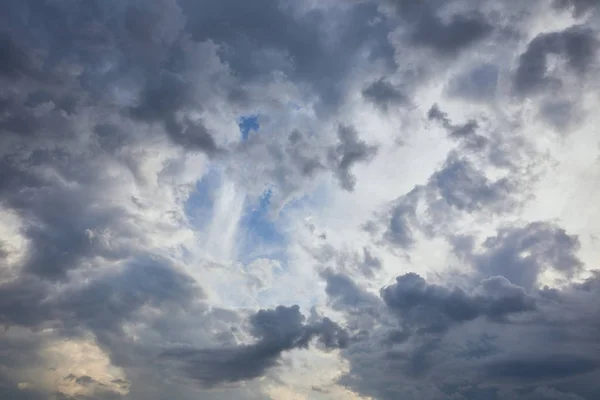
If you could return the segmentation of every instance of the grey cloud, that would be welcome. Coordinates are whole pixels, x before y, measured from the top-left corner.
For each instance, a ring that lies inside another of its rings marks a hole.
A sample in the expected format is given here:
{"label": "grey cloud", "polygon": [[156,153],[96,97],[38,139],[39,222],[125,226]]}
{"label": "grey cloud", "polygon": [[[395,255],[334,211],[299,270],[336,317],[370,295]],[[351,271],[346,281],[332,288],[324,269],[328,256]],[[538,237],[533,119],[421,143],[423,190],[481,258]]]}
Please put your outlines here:
{"label": "grey cloud", "polygon": [[176,112],[180,111],[193,102],[190,98],[190,85],[178,75],[167,72],[163,72],[157,85],[151,81],[142,94],[139,104],[131,109],[131,114],[134,118],[151,122],[160,122],[164,125],[166,133],[174,142],[190,150],[201,150],[213,156],[218,150],[214,138],[201,121],[183,123],[176,118]]}
{"label": "grey cloud", "polygon": [[175,306],[183,310],[197,300],[203,297],[202,291],[194,279],[182,272],[178,271],[165,260],[149,258],[145,260],[141,258],[126,266],[120,271],[95,280],[89,284],[78,289],[67,291],[57,298],[54,309],[62,313],[62,317],[64,321],[74,327],[86,325],[100,337],[106,332],[118,332],[124,321],[132,320],[139,309],[143,306],[151,306],[163,309]]}
{"label": "grey cloud", "polygon": [[548,100],[543,103],[540,108],[540,117],[556,130],[562,133],[566,133],[577,121],[582,119],[583,116],[577,101],[573,101],[566,99],[557,98],[557,99]]}
{"label": "grey cloud", "polygon": [[405,94],[403,94],[401,90],[383,78],[380,79],[373,82],[362,90],[362,96],[366,99],[374,104],[382,110],[387,111],[392,106],[398,106],[406,104],[409,101]]}
{"label": "grey cloud", "polygon": [[0,58],[3,62],[0,62],[0,75],[11,78],[17,78],[23,75],[29,74],[31,70],[30,60],[28,58],[28,54],[18,45],[10,34],[6,32],[0,32]]}
{"label": "grey cloud", "polygon": [[181,77],[176,74],[164,71],[156,82],[150,82],[144,89],[140,97],[139,104],[132,108],[131,113],[134,118],[152,121],[157,121],[166,120],[173,118],[173,114],[187,104],[189,100],[185,95],[189,96],[189,88],[187,84]]}
{"label": "grey cloud", "polygon": [[[399,276],[393,285],[382,288],[381,295],[387,309],[398,318],[402,330],[395,327],[385,316],[385,307],[369,317],[370,334],[359,336],[342,353],[350,364],[350,372],[339,381],[362,394],[384,399],[403,397],[427,399],[461,398],[472,399],[593,399],[597,388],[596,378],[600,360],[597,356],[599,326],[596,319],[600,310],[600,299],[597,295],[598,281],[597,274],[584,282],[553,290],[552,295],[534,290],[528,291],[499,276],[484,279],[468,291],[429,283],[415,273]],[[351,322],[357,317],[347,308],[347,317]],[[356,298],[355,290],[343,291]],[[354,287],[346,281],[343,287]]]}
{"label": "grey cloud", "polygon": [[447,204],[459,210],[471,212],[485,208],[496,209],[511,206],[511,193],[514,189],[513,183],[505,178],[494,181],[490,180],[465,158],[459,158],[458,154],[452,152],[448,157],[442,169],[434,173],[429,182],[431,190],[435,190]]}
{"label": "grey cloud", "polygon": [[361,264],[361,269],[364,275],[368,277],[372,277],[374,272],[372,271],[379,271],[382,267],[382,261],[377,257],[373,255],[369,249],[365,247],[363,251],[364,258]]}
{"label": "grey cloud", "polygon": [[600,367],[600,363],[596,358],[581,356],[552,354],[551,356],[542,356],[538,358],[532,357],[524,357],[520,359],[516,357],[505,361],[497,361],[486,366],[486,374],[493,379],[508,379],[512,381],[519,380],[526,383],[530,383],[541,380],[546,380],[560,378],[567,378],[571,376],[587,373],[595,370]]}
{"label": "grey cloud", "polygon": [[326,280],[326,292],[329,298],[332,302],[333,307],[337,309],[349,311],[353,310],[358,313],[367,313],[369,308],[374,309],[378,304],[378,299],[374,296],[365,292],[357,286],[355,282],[347,275],[328,270],[323,275]]}
{"label": "grey cloud", "polygon": [[439,285],[429,284],[417,274],[411,273],[396,278],[396,283],[383,289],[381,295],[388,307],[398,313],[404,322],[423,332],[442,332],[454,324],[470,321],[482,316],[489,318],[496,321],[501,321],[511,314],[535,310],[535,302],[528,296],[522,288],[513,285],[505,277],[493,277],[482,281],[479,287],[471,294],[457,288],[451,290]]}
{"label": "grey cloud", "polygon": [[472,252],[467,248],[457,248],[458,254],[464,254],[465,259],[473,263],[481,276],[502,275],[508,278],[511,282],[529,289],[536,283],[539,275],[544,271],[549,269],[567,276],[572,276],[582,267],[582,263],[578,258],[576,253],[580,245],[578,237],[573,235],[569,235],[565,230],[551,223],[539,222],[534,222],[527,225],[501,229],[496,236],[488,237],[483,244],[483,252]]}
{"label": "grey cloud", "polygon": [[[394,399],[400,396],[418,399],[464,398],[469,399],[593,399],[597,390],[596,380],[600,359],[595,356],[600,345],[596,336],[600,331],[597,319],[600,308],[597,273],[581,284],[571,284],[559,289],[536,289],[534,285],[540,272],[550,268],[571,278],[582,266],[576,254],[579,244],[578,239],[552,223],[537,222],[532,224],[503,228],[478,247],[470,236],[449,236],[459,258],[474,268],[466,274],[467,289],[441,284],[431,284],[414,272],[398,277],[395,283],[380,290],[381,300],[370,298],[349,275],[334,273],[325,274],[327,295],[336,309],[345,313],[348,326],[353,328],[352,344],[341,352],[349,362],[350,370],[339,381],[361,394],[384,399]],[[452,281],[456,277],[443,275],[440,279]]]}
{"label": "grey cloud", "polygon": [[315,136],[296,130],[292,131],[288,136],[278,137],[273,137],[265,135],[256,135],[238,145],[234,151],[236,158],[230,167],[234,175],[251,188],[258,187],[261,193],[265,185],[274,184],[273,204],[278,204],[297,194],[300,188],[311,185],[319,175],[329,171],[336,177],[340,185],[344,190],[353,191],[356,184],[356,178],[352,172],[352,168],[359,163],[369,163],[376,155],[378,149],[376,145],[370,144],[361,139],[353,126],[340,125],[336,131],[337,139],[333,144],[326,146],[319,142]]}
{"label": "grey cloud", "polygon": [[196,349],[182,348],[168,350],[162,353],[162,357],[174,360],[190,378],[198,381],[207,386],[212,386],[226,382],[249,380],[264,375],[267,370],[277,365],[283,352],[307,347],[314,337],[327,349],[343,348],[347,346],[348,340],[347,333],[338,325],[326,317],[317,322],[305,323],[305,318],[300,312],[298,306],[287,307],[279,305],[276,309],[268,310],[261,310],[250,318],[251,334],[258,340],[255,344],[209,349]]}
{"label": "grey cloud", "polygon": [[439,123],[448,131],[449,135],[452,139],[459,140],[464,144],[467,149],[478,150],[483,150],[489,144],[489,140],[485,137],[477,133],[479,126],[478,122],[472,119],[462,124],[457,125],[452,123],[447,113],[442,111],[436,103],[429,110],[427,115],[429,120],[437,121]]}
{"label": "grey cloud", "polygon": [[438,17],[433,15],[424,17],[419,26],[412,34],[411,38],[415,44],[420,44],[431,47],[440,52],[452,54],[465,47],[487,36],[492,30],[492,26],[481,15],[473,14],[474,15],[459,16],[455,17],[448,23],[442,22]]}
{"label": "grey cloud", "polygon": [[[323,9],[305,12],[275,0],[252,2],[229,0],[217,3],[207,2],[185,1],[180,2],[188,18],[185,29],[198,41],[210,39],[221,46],[220,56],[242,80],[263,79],[265,75],[277,70],[283,71],[296,81],[307,83],[318,93],[325,110],[335,107],[342,95],[342,83],[359,50],[367,47],[371,61],[381,60],[391,69],[395,68],[394,51],[386,38],[390,29],[384,16],[379,13],[375,4],[360,3],[344,11],[342,15],[333,15]],[[330,22],[338,26],[333,37],[327,29]],[[369,23],[377,19],[379,23]]]}
{"label": "grey cloud", "polygon": [[354,127],[342,125],[338,129],[338,134],[339,144],[330,150],[328,154],[329,161],[333,163],[334,167],[334,171],[343,189],[350,191],[354,190],[356,183],[356,178],[351,172],[351,168],[358,163],[370,161],[376,154],[378,149],[377,146],[370,145],[360,139]]}
{"label": "grey cloud", "polygon": [[386,225],[386,229],[384,233],[384,238],[392,244],[404,249],[410,248],[415,242],[413,228],[417,223],[416,209],[418,202],[418,197],[422,191],[416,188],[406,195],[400,198],[393,204],[388,217],[389,219]]}
{"label": "grey cloud", "polygon": [[555,0],[554,3],[556,7],[561,8],[571,8],[575,15],[579,16],[592,9],[600,5],[600,2],[597,0]]}
{"label": "grey cloud", "polygon": [[439,54],[445,56],[452,56],[492,33],[493,27],[486,17],[477,12],[455,15],[446,21],[439,15],[432,2],[420,2],[416,3],[409,0],[386,0],[395,7],[398,14],[409,27],[409,43],[433,49]]}
{"label": "grey cloud", "polygon": [[485,63],[474,67],[471,69],[461,73],[450,81],[447,89],[450,95],[460,97],[472,101],[476,101],[489,100],[495,96],[497,89],[499,77],[499,67],[493,64]]}
{"label": "grey cloud", "polygon": [[[10,158],[6,161],[10,166],[8,179],[2,183],[3,200],[25,219],[24,234],[34,244],[25,261],[25,270],[52,279],[64,279],[68,271],[77,267],[86,257],[103,255],[107,260],[124,256],[123,250],[106,248],[98,241],[91,240],[86,231],[90,230],[123,227],[125,210],[119,208],[103,207],[90,208],[90,204],[96,203],[99,199],[89,186],[74,186],[51,180],[35,171],[45,167],[49,172],[53,162],[59,171],[53,170],[60,176],[80,182],[88,180],[88,184],[102,186],[101,180],[91,176],[92,171],[77,168],[77,163],[81,161],[74,156],[59,152],[35,152],[21,165],[14,165]],[[65,209],[71,210],[68,214],[63,213]]]}
{"label": "grey cloud", "polygon": [[[457,213],[467,213],[471,214],[485,210],[496,213],[502,213],[517,206],[519,201],[515,194],[519,182],[514,182],[507,178],[501,178],[494,181],[489,179],[484,173],[465,157],[460,157],[456,151],[451,151],[442,168],[432,174],[426,185],[416,186],[411,191],[392,202],[377,222],[372,222],[370,226],[374,228],[372,233],[377,234],[376,227],[382,224],[384,229],[382,238],[385,242],[405,250],[410,248],[414,243],[417,232],[422,232],[428,235],[443,233],[448,227],[445,220]],[[417,207],[423,203],[432,222],[427,221],[423,216],[417,214]]]}
{"label": "grey cloud", "polygon": [[[382,271],[383,265],[381,258],[376,255],[371,247],[364,247],[360,250],[356,251],[338,251],[331,245],[326,243],[311,254],[322,268],[326,275],[334,271],[338,271],[339,273],[358,274],[368,278],[372,278]],[[319,238],[324,241],[328,239],[321,234]]]}
{"label": "grey cloud", "polygon": [[584,73],[592,61],[597,50],[597,41],[591,31],[575,26],[562,31],[540,34],[530,42],[525,52],[520,56],[518,66],[514,78],[514,85],[517,92],[522,95],[529,95],[549,88],[560,89],[563,84],[559,77],[548,75],[547,55],[555,54],[565,57],[568,65],[572,71],[580,75]]}

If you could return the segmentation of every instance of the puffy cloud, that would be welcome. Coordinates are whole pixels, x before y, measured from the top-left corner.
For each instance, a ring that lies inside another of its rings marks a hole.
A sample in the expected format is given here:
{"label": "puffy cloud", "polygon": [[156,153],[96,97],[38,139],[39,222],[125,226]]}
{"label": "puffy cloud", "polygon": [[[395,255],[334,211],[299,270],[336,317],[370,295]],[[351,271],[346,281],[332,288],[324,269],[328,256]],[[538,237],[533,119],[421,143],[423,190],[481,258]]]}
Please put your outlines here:
{"label": "puffy cloud", "polygon": [[522,288],[514,285],[504,277],[498,276],[492,277],[482,281],[479,287],[475,289],[475,294],[469,294],[458,288],[452,290],[436,285],[430,285],[417,274],[410,273],[397,278],[395,284],[382,289],[382,298],[389,308],[398,312],[407,323],[425,331],[431,331],[444,330],[449,325],[473,320],[481,316],[499,320],[503,319],[512,313],[516,313],[533,310],[535,306],[533,299],[529,298]]}

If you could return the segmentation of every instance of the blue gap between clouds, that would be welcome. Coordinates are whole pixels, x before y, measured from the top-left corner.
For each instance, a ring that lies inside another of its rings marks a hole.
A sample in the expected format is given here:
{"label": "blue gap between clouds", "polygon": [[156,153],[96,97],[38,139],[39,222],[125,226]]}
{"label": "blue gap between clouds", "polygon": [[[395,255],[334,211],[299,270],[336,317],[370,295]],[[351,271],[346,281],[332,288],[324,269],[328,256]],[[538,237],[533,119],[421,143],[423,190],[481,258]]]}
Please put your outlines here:
{"label": "blue gap between clouds", "polygon": [[[314,193],[308,194],[297,199],[284,207],[279,216],[273,219],[270,215],[271,199],[273,193],[271,189],[265,190],[259,198],[247,198],[242,217],[239,223],[238,240],[240,245],[239,261],[246,264],[260,258],[278,259],[285,268],[287,257],[286,251],[287,239],[286,234],[282,231],[279,221],[285,218],[286,212],[314,203],[320,203],[324,196],[323,187],[319,187]],[[196,190],[190,195],[185,207],[185,211],[192,224],[198,229],[206,229],[210,224],[214,210],[215,199],[222,182],[222,170],[215,165],[196,183]],[[239,129],[243,140],[247,140],[251,131],[258,132],[260,128],[258,121],[258,114],[239,117],[238,122]]]}
{"label": "blue gap between clouds", "polygon": [[253,115],[243,116],[238,119],[238,126],[240,130],[242,140],[247,140],[251,131],[258,132],[260,125],[258,121],[258,113]]}
{"label": "blue gap between clouds", "polygon": [[[287,240],[277,221],[270,217],[270,206],[272,194],[272,190],[266,190],[260,197],[246,198],[243,213],[238,227],[239,261],[246,264],[262,257],[276,259],[285,264],[286,260],[286,254],[285,249]],[[204,230],[209,228],[214,211],[217,196],[223,180],[223,170],[214,164],[209,170],[196,184],[196,189],[189,197],[185,205],[185,212],[192,224],[199,230]],[[242,116],[238,120],[238,124],[243,141],[247,139],[251,131],[257,132],[260,127],[257,115]]]}
{"label": "blue gap between clouds", "polygon": [[215,195],[221,184],[221,173],[219,169],[215,167],[211,167],[207,173],[196,183],[195,191],[192,192],[185,203],[185,213],[188,217],[189,221],[198,229],[206,229],[211,220],[213,214],[215,199]]}
{"label": "blue gap between clouds", "polygon": [[286,253],[285,249],[287,240],[285,235],[278,226],[278,220],[274,220],[270,218],[270,207],[272,192],[270,189],[264,192],[257,201],[248,199],[246,203],[244,214],[240,222],[240,228],[239,233],[242,246],[240,256],[242,263],[247,263],[259,258],[264,258],[276,259],[285,264],[286,258]]}

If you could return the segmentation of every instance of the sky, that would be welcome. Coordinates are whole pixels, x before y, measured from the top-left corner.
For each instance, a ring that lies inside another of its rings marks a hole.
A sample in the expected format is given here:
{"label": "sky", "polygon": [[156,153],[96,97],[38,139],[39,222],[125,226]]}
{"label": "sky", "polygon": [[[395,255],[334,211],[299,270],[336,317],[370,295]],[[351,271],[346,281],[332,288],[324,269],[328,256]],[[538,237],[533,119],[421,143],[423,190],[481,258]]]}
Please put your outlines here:
{"label": "sky", "polygon": [[0,15],[0,398],[12,400],[359,400],[594,400],[600,397],[600,143],[597,131],[600,121],[600,2],[596,0],[142,0],[3,0]]}

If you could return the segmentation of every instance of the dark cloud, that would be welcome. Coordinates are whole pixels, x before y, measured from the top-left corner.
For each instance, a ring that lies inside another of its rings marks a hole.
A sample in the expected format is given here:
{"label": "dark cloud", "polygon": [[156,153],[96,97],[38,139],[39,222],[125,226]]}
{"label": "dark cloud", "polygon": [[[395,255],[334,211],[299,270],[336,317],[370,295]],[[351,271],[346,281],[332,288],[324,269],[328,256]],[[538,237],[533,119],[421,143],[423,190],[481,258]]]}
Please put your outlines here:
{"label": "dark cloud", "polygon": [[148,258],[147,260],[139,259],[113,274],[108,274],[101,279],[97,279],[81,288],[63,293],[56,301],[55,309],[62,313],[65,321],[75,327],[83,325],[87,326],[100,336],[105,332],[118,332],[123,322],[133,320],[136,312],[144,306],[148,306],[166,309],[173,307],[184,309],[203,296],[201,289],[193,279],[184,273],[178,271],[165,260]]}
{"label": "dark cloud", "polygon": [[586,119],[587,115],[583,110],[582,104],[577,97],[571,98],[557,96],[556,98],[548,99],[542,102],[539,108],[539,118],[547,124],[547,125],[563,135],[567,135],[575,128]]}
{"label": "dark cloud", "polygon": [[140,104],[131,109],[131,114],[134,118],[151,122],[159,122],[163,123],[167,134],[173,142],[180,145],[189,150],[199,150],[213,156],[218,151],[214,138],[201,121],[178,121],[175,114],[193,103],[190,93],[191,88],[188,83],[179,76],[175,74],[164,72],[159,79],[158,83],[150,82],[141,95]]}
{"label": "dark cloud", "polygon": [[5,32],[0,32],[0,59],[2,60],[0,63],[0,75],[10,78],[16,78],[29,73],[31,68],[27,53],[16,43],[9,33]]}
{"label": "dark cloud", "polygon": [[529,44],[526,51],[520,56],[518,66],[514,78],[514,86],[517,92],[522,95],[529,95],[547,89],[561,90],[562,82],[560,78],[549,73],[547,63],[548,56],[552,54],[563,56],[569,69],[579,75],[585,73],[593,59],[597,49],[597,42],[592,32],[580,27],[572,27],[563,31],[539,34]]}
{"label": "dark cloud", "polygon": [[421,191],[420,188],[414,188],[411,192],[395,201],[389,213],[388,220],[384,234],[384,239],[392,244],[404,249],[410,248],[415,242],[413,228],[417,223],[416,209]]}
{"label": "dark cloud", "polygon": [[548,269],[568,277],[574,276],[582,267],[582,263],[578,258],[576,253],[580,246],[578,236],[570,235],[563,229],[551,223],[535,222],[524,226],[501,228],[496,236],[488,237],[483,243],[483,250],[479,253],[473,250],[468,242],[455,243],[457,253],[473,264],[481,276],[502,275],[506,277],[512,282],[528,289],[536,283],[540,274]]}
{"label": "dark cloud", "polygon": [[541,380],[549,380],[559,378],[567,378],[571,376],[582,374],[598,369],[600,365],[596,358],[582,356],[566,355],[555,355],[538,358],[524,357],[520,359],[516,357],[505,361],[497,361],[491,364],[486,367],[486,372],[491,379],[508,379],[512,381],[519,380],[525,383],[530,383]]}
{"label": "dark cloud", "polygon": [[187,348],[173,349],[163,352],[162,356],[175,361],[191,379],[196,380],[207,386],[213,386],[221,383],[248,380],[264,375],[268,369],[277,365],[283,352],[295,349],[308,347],[314,337],[327,349],[345,348],[348,343],[347,333],[338,325],[326,317],[316,322],[305,323],[306,319],[297,306],[287,307],[279,305],[276,309],[268,310],[261,310],[250,318],[251,333],[257,340],[256,344],[246,345],[239,345],[231,347],[206,349],[191,349]]}
{"label": "dark cloud", "polygon": [[377,305],[378,301],[376,297],[365,292],[357,286],[355,282],[347,275],[329,270],[323,274],[326,280],[326,292],[334,308],[348,311],[353,310],[357,313],[368,313],[368,309]]}
{"label": "dark cloud", "polygon": [[[110,249],[90,237],[92,230],[123,227],[126,220],[124,209],[117,207],[89,207],[99,202],[102,197],[83,184],[86,180],[88,185],[104,186],[101,177],[92,175],[93,171],[79,167],[81,161],[79,157],[60,151],[36,151],[29,155],[25,154],[26,160],[19,160],[20,154],[14,154],[5,158],[7,176],[0,184],[0,192],[4,203],[11,206],[26,222],[23,229],[25,237],[34,244],[26,259],[24,267],[27,271],[51,279],[64,279],[68,271],[78,267],[88,257],[103,256],[108,259],[114,259],[125,255],[124,250]],[[51,171],[62,178],[83,183],[78,186],[70,185],[59,179],[53,179]],[[65,215],[64,210],[71,211]]]}
{"label": "dark cloud", "polygon": [[[409,273],[397,278],[395,283],[381,289],[382,304],[377,313],[355,313],[352,307],[344,308],[350,324],[358,318],[368,319],[369,334],[355,335],[349,347],[342,353],[350,364],[350,372],[339,381],[362,394],[388,400],[402,396],[425,399],[457,398],[476,399],[484,398],[497,399],[592,399],[597,388],[595,381],[600,362],[596,352],[599,345],[597,335],[600,329],[596,319],[600,312],[600,303],[597,295],[598,277],[594,276],[580,284],[573,284],[561,289],[527,290],[512,283],[503,276],[488,277],[469,290],[430,283],[415,273]],[[327,292],[333,301],[351,304],[363,293],[350,278],[327,277]],[[390,312],[399,321],[396,327],[385,313]],[[378,302],[369,301],[370,307]]]}
{"label": "dark cloud", "polygon": [[473,12],[465,14],[457,14],[446,20],[439,15],[432,2],[420,2],[416,3],[409,0],[386,0],[395,7],[398,14],[409,27],[408,39],[411,44],[428,48],[435,50],[439,54],[445,56],[453,56],[457,53],[489,35],[493,31],[493,27],[484,15],[477,12]]}
{"label": "dark cloud", "polygon": [[408,102],[408,98],[403,94],[401,90],[383,78],[380,79],[373,82],[362,90],[362,94],[365,99],[371,102],[384,111],[387,111],[392,106],[398,106],[406,104]]}
{"label": "dark cloud", "polygon": [[329,151],[328,156],[329,160],[333,165],[333,170],[339,181],[342,188],[348,191],[353,191],[356,184],[356,178],[351,172],[351,168],[358,163],[370,161],[377,154],[378,146],[370,145],[360,139],[354,127],[342,125],[338,129],[338,135],[339,143]]}
{"label": "dark cloud", "polygon": [[[220,45],[220,58],[230,66],[235,74],[245,81],[261,79],[274,71],[283,71],[294,80],[308,84],[318,93],[323,106],[320,111],[336,107],[342,95],[342,84],[359,50],[367,49],[371,61],[381,60],[389,68],[395,68],[394,50],[386,38],[390,28],[384,16],[379,13],[375,4],[361,3],[347,9],[337,9],[341,14],[331,14],[325,9],[304,12],[277,0],[250,2],[228,0],[217,3],[185,0],[181,2],[183,11],[188,17],[185,29],[198,41],[211,40]],[[328,29],[332,24],[336,26],[334,36]]]}
{"label": "dark cloud", "polygon": [[535,303],[523,289],[510,283],[505,277],[496,276],[482,281],[472,294],[467,293],[461,289],[457,288],[451,290],[434,284],[429,284],[417,274],[411,273],[396,278],[396,283],[383,289],[381,295],[387,306],[399,314],[404,323],[423,332],[441,332],[454,324],[470,321],[482,316],[495,320],[500,321],[511,314],[535,310]]}
{"label": "dark cloud", "polygon": [[424,16],[419,25],[411,35],[413,43],[430,47],[443,54],[453,54],[475,42],[482,39],[492,32],[492,27],[482,15],[474,14],[472,15],[462,15],[454,17],[448,22],[443,22],[439,17],[432,15]]}

